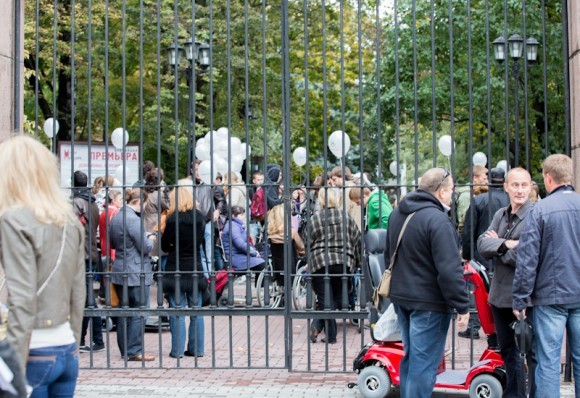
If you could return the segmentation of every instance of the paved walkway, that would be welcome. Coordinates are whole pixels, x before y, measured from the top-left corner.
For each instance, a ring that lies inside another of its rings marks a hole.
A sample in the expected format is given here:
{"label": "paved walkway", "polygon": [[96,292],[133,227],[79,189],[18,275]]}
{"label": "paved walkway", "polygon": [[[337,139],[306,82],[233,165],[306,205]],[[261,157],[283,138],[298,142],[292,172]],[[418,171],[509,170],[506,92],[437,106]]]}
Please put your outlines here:
{"label": "paved walkway", "polygon": [[[166,370],[161,372],[145,369],[132,374],[119,375],[114,371],[93,371],[93,377],[100,379],[98,384],[94,378],[90,383],[85,377],[87,371],[82,370],[75,396],[81,398],[114,397],[156,397],[160,398],[223,397],[252,398],[262,396],[273,398],[311,398],[333,398],[340,397],[359,398],[363,397],[358,388],[348,389],[346,384],[350,381],[356,381],[356,375],[291,373],[283,370],[274,371],[266,370],[227,370],[202,371],[198,370]],[[561,398],[574,398],[574,388],[572,383],[562,383]],[[457,394],[452,396],[437,394],[433,396],[439,398],[457,397]]]}
{"label": "paved walkway", "polygon": [[[213,318],[205,317],[205,357],[195,360],[187,356],[179,361],[168,356],[171,337],[169,331],[146,333],[145,340],[146,353],[156,356],[156,361],[143,364],[139,362],[125,362],[120,358],[114,331],[105,336],[109,350],[92,354],[81,354],[81,370],[75,397],[170,397],[174,398],[189,397],[290,397],[294,398],[307,397],[362,397],[357,388],[347,389],[347,383],[357,381],[357,375],[351,371],[353,361],[363,342],[371,341],[367,330],[363,336],[349,323],[339,322],[338,344],[326,346],[320,343],[309,345],[306,320],[294,320],[292,326],[293,349],[292,353],[293,373],[284,368],[284,346],[283,317],[255,317],[235,316],[231,318],[222,316]],[[465,339],[452,340],[450,334],[447,344],[449,350],[454,343],[456,348],[456,369],[469,369],[471,351],[470,341]],[[562,386],[561,394],[563,398],[574,397],[573,386],[569,383]],[[486,344],[482,339],[474,341],[473,354],[477,358]]]}

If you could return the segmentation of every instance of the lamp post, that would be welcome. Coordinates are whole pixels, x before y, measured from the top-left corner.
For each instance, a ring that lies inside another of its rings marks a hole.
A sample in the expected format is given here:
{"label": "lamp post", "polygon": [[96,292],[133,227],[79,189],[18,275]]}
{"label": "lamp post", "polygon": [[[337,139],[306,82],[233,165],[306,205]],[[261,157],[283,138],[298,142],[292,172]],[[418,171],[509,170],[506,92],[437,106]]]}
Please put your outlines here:
{"label": "lamp post", "polygon": [[192,37],[184,43],[183,47],[174,44],[167,49],[168,61],[169,65],[176,70],[179,66],[182,54],[184,54],[187,61],[187,66],[185,70],[185,74],[189,90],[188,107],[188,168],[195,156],[193,144],[195,109],[194,110],[195,102],[195,65],[198,65],[203,72],[211,63],[210,54],[210,46],[206,43],[197,42]]}
{"label": "lamp post", "polygon": [[514,126],[515,140],[515,150],[514,165],[519,166],[519,88],[520,62],[525,51],[526,60],[528,64],[534,64],[537,60],[539,43],[535,38],[529,37],[526,41],[518,34],[514,34],[506,40],[502,36],[493,41],[494,53],[495,60],[501,65],[505,61],[507,62],[508,57],[512,59],[511,70],[515,81],[514,98],[514,108],[515,122]]}

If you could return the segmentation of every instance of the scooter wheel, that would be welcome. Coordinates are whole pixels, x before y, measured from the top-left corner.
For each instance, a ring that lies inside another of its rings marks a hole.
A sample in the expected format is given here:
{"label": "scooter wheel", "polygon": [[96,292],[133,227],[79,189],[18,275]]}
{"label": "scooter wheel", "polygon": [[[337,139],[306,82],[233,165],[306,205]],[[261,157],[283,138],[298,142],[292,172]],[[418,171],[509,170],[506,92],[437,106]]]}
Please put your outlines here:
{"label": "scooter wheel", "polygon": [[475,377],[470,384],[469,393],[469,398],[501,398],[503,394],[503,389],[501,384],[499,380],[495,377],[491,375],[487,374],[482,374]]}
{"label": "scooter wheel", "polygon": [[391,380],[389,375],[386,370],[378,366],[369,366],[361,370],[358,380],[358,385],[360,393],[366,398],[383,398],[388,396],[391,391]]}

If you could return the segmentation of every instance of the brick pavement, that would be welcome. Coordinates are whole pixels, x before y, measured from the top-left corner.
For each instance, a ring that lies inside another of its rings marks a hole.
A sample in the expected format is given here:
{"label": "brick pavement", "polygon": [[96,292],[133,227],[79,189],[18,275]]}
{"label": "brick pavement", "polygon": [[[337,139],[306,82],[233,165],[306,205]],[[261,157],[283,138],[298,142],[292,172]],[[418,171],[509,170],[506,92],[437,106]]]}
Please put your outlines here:
{"label": "brick pavement", "polygon": [[[196,361],[188,356],[178,362],[168,356],[170,345],[170,331],[147,333],[145,340],[146,353],[156,355],[156,361],[147,363],[125,362],[120,359],[114,331],[107,335],[109,350],[92,354],[81,354],[79,377],[76,396],[81,397],[121,396],[126,397],[230,397],[234,395],[241,397],[265,396],[270,397],[362,397],[358,389],[348,390],[347,382],[356,382],[357,375],[351,372],[352,362],[362,343],[361,335],[348,323],[339,322],[338,344],[326,346],[320,343],[309,345],[306,320],[294,320],[292,326],[293,352],[292,350],[293,372],[284,369],[284,346],[283,317],[251,317],[231,317],[205,317],[205,356]],[[470,366],[470,340],[456,339],[456,368],[465,369]],[[485,345],[484,339],[474,341],[473,355],[477,358]],[[563,384],[561,397],[573,397],[573,385]],[[446,348],[451,348],[453,343],[449,336]],[[364,342],[369,341],[368,330],[364,335]],[[231,363],[237,369],[229,369]]]}

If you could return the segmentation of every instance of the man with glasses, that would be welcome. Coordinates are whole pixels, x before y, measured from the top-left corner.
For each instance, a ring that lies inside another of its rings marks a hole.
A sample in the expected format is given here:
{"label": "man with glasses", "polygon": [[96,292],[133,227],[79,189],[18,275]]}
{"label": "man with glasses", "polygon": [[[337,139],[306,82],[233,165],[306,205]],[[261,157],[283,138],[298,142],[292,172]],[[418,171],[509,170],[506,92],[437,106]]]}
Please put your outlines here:
{"label": "man with glasses", "polygon": [[[469,319],[469,302],[465,287],[462,262],[459,252],[459,238],[452,222],[448,216],[453,194],[453,179],[448,170],[433,167],[422,176],[418,190],[408,194],[391,214],[387,234],[387,248],[385,252],[385,263],[389,264],[396,249],[397,255],[392,274],[390,298],[398,315],[405,354],[400,366],[400,390],[402,398],[423,398],[431,397],[436,378],[437,367],[443,357],[448,329],[453,311],[458,311],[457,325],[460,329],[466,327]],[[405,222],[412,215],[402,234],[399,246],[397,243]]]}

